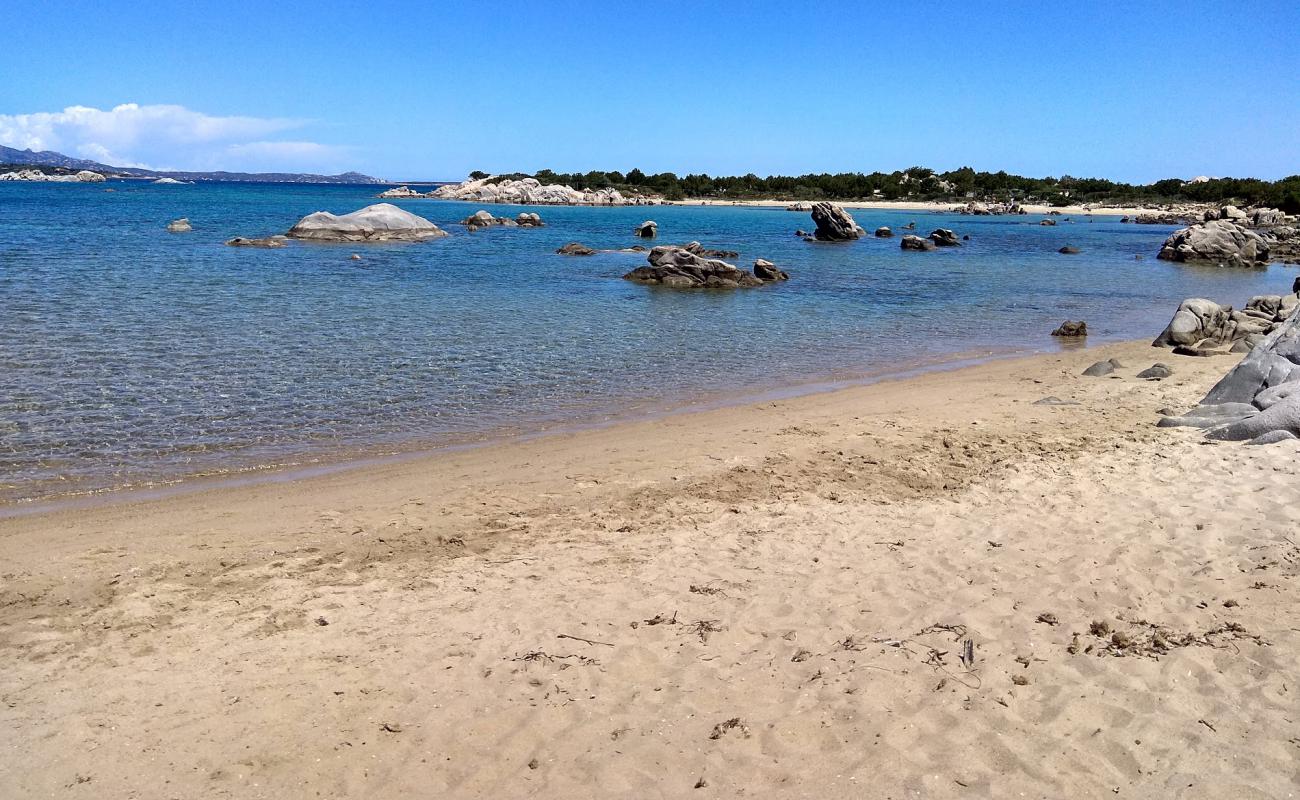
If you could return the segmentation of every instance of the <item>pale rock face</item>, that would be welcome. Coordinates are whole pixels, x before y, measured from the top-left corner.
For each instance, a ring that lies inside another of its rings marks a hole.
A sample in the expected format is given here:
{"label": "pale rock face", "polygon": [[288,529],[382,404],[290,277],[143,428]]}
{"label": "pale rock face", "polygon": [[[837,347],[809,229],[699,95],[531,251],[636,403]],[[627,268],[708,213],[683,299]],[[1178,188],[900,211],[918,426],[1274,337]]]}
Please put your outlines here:
{"label": "pale rock face", "polygon": [[170,177],[164,177],[151,182],[156,185],[184,185],[184,182]]}
{"label": "pale rock face", "polygon": [[1193,261],[1210,261],[1232,266],[1253,266],[1268,262],[1269,245],[1263,237],[1241,225],[1225,219],[1220,219],[1197,224],[1174,232],[1165,242],[1158,255],[1160,259],[1180,262]]}
{"label": "pale rock face", "polygon": [[406,186],[402,186],[387,190],[377,195],[376,198],[387,199],[398,199],[421,198],[425,197],[425,195]]}
{"label": "pale rock face", "polygon": [[643,199],[627,199],[618,190],[611,188],[596,190],[580,191],[567,186],[557,184],[543,185],[535,177],[516,180],[501,180],[493,178],[484,178],[441,187],[425,196],[440,199],[530,205],[542,204],[553,205],[618,205],[643,204]]}
{"label": "pale rock face", "polygon": [[427,220],[390,204],[380,203],[343,215],[337,215],[322,211],[307,215],[291,228],[287,235],[292,238],[320,241],[350,242],[420,241],[447,236],[446,232]]}
{"label": "pale rock face", "polygon": [[73,182],[94,183],[106,181],[106,176],[92,171],[83,170],[71,175],[48,175],[37,170],[31,169],[0,174],[0,181],[62,182]]}
{"label": "pale rock face", "polygon": [[170,232],[176,233],[192,231],[192,227],[187,218],[182,218],[171,221],[165,228]]}

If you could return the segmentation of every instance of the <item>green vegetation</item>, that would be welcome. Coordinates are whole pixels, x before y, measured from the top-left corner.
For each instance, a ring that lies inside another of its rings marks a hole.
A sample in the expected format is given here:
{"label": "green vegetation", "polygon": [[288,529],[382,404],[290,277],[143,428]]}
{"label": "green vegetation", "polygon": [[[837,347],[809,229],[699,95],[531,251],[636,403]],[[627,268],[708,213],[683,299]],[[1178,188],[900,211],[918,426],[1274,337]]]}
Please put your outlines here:
{"label": "green vegetation", "polygon": [[[544,169],[533,175],[514,174],[501,177],[515,178],[534,177],[544,183],[566,184],[580,190],[613,187],[625,193],[655,194],[673,200],[689,197],[725,200],[760,199],[824,200],[925,200],[962,202],[969,200],[1033,202],[1061,206],[1077,203],[1115,203],[1229,202],[1280,207],[1289,213],[1300,213],[1300,174],[1274,182],[1255,179],[1220,178],[1193,184],[1170,178],[1145,186],[1092,178],[1059,177],[1029,178],[1001,172],[977,172],[969,167],[942,173],[920,166],[890,173],[849,173],[759,177],[755,175],[712,177],[706,174],[677,175],[673,173],[646,174],[639,170],[563,174]],[[472,176],[485,176],[477,170]]]}

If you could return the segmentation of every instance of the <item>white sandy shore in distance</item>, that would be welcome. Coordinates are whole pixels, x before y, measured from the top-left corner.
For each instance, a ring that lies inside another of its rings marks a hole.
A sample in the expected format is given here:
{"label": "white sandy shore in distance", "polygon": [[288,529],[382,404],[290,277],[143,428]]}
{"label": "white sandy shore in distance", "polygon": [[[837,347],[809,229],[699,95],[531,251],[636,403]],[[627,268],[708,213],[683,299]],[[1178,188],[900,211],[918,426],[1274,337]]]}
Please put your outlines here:
{"label": "white sandy shore in distance", "polygon": [[[835,204],[847,209],[880,210],[908,210],[931,213],[951,213],[960,208],[964,207],[965,203],[948,202],[896,201],[835,201]],[[1045,205],[1025,204],[1026,216],[1042,216],[1052,212],[1058,212],[1064,216],[1135,216],[1142,213],[1151,213],[1152,209],[1137,207],[1087,207],[1079,205],[1055,207]],[[735,201],[711,199],[687,199],[671,203],[677,205],[779,207],[783,208],[799,203],[810,203],[815,201],[773,200],[747,200]]]}
{"label": "white sandy shore in distance", "polygon": [[[0,798],[582,797],[1273,798],[1294,796],[1300,752],[1297,446],[1208,445],[1196,430],[1154,428],[1157,408],[1191,406],[1230,365],[1231,358],[1186,358],[1133,342],[993,363],[824,394],[559,435],[284,483],[205,491],[157,500],[0,520]],[[1126,365],[1117,378],[1081,378],[1087,364],[1114,355]],[[1133,377],[1157,359],[1174,365],[1176,376],[1158,384]],[[1050,395],[1077,405],[1036,405]],[[960,660],[969,639],[975,663]]]}

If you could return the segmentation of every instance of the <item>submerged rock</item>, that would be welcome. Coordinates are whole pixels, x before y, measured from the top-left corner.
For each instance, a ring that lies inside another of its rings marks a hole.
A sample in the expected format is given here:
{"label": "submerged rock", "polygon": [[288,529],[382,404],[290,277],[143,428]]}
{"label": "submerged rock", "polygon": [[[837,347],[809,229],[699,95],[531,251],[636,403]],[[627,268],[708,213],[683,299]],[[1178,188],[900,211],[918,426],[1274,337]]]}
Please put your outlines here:
{"label": "submerged rock", "polygon": [[846,211],[837,205],[825,202],[820,202],[813,205],[810,216],[816,225],[816,229],[813,235],[817,241],[848,241],[857,239],[863,236],[865,232]]}
{"label": "submerged rock", "polygon": [[192,227],[187,218],[179,218],[168,223],[166,227],[167,231],[175,233],[192,231]]}
{"label": "submerged rock", "polygon": [[1056,329],[1052,331],[1051,335],[1059,337],[1085,337],[1088,335],[1086,322],[1082,320],[1076,322],[1070,321],[1065,321]]}
{"label": "submerged rock", "polygon": [[561,255],[576,256],[587,256],[594,255],[597,251],[589,247],[578,242],[569,242],[557,250],[556,253]]}
{"label": "submerged rock", "polygon": [[317,241],[338,242],[424,241],[447,236],[446,232],[427,220],[390,204],[380,203],[341,216],[321,211],[306,216],[291,228],[287,235],[291,238]]}
{"label": "submerged rock", "polygon": [[928,237],[936,245],[940,247],[955,247],[960,246],[960,240],[954,232],[948,229],[935,229]]}
{"label": "submerged rock", "polygon": [[286,246],[287,237],[278,235],[264,238],[256,238],[236,237],[228,240],[224,243],[229,246],[243,247],[277,248]]}
{"label": "submerged rock", "polygon": [[1070,246],[1062,246],[1058,251],[1058,253],[1063,254],[1080,254],[1081,250],[1078,248]]}

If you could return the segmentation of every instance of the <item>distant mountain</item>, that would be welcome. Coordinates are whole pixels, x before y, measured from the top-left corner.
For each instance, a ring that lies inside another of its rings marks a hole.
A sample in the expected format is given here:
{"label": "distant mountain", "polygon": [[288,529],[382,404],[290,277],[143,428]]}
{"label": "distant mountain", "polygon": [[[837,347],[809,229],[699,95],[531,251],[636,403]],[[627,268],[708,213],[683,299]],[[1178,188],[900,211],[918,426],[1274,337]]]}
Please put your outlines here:
{"label": "distant mountain", "polygon": [[90,170],[114,176],[152,178],[168,177],[188,181],[236,181],[292,183],[378,184],[386,182],[357,172],[348,172],[336,175],[324,175],[297,173],[259,173],[159,171],[127,167],[115,167],[91,160],[74,158],[54,151],[44,151],[20,150],[0,145],[0,171],[5,171],[2,166],[45,167],[73,170]]}

